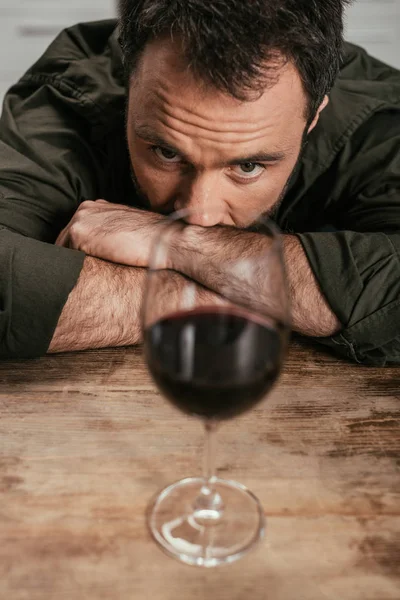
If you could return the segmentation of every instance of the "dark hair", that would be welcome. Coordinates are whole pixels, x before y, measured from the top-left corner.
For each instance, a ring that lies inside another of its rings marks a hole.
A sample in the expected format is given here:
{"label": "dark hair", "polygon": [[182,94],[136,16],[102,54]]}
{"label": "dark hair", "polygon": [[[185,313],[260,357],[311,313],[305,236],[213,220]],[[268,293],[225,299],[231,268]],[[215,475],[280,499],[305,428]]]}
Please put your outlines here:
{"label": "dark hair", "polygon": [[309,98],[309,118],[313,117],[324,97],[332,87],[340,67],[343,43],[343,22],[344,6],[352,0],[119,0],[119,34],[127,78],[131,76],[147,43],[154,39],[165,35],[180,39],[184,55],[193,74],[214,87],[240,100],[246,100],[255,92],[260,92],[277,81],[277,67],[282,64],[282,59],[293,62],[301,76],[304,88]]}

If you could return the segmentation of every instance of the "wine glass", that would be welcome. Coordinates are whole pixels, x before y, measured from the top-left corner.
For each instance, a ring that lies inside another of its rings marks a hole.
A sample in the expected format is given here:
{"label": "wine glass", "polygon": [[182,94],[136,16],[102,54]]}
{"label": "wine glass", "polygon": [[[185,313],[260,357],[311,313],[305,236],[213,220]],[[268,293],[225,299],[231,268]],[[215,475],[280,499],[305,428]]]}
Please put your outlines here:
{"label": "wine glass", "polygon": [[[289,299],[280,234],[274,224],[264,216],[246,231],[222,226],[207,228],[195,223],[210,222],[207,215],[185,209],[173,214],[162,228],[152,251],[143,308],[143,329],[145,358],[151,375],[162,394],[181,411],[198,417],[204,422],[206,435],[203,477],[189,477],[169,486],[158,495],[148,512],[148,525],[155,540],[168,554],[188,564],[209,567],[232,562],[245,554],[263,537],[265,528],[263,510],[257,498],[240,483],[219,479],[215,473],[215,435],[219,422],[236,417],[249,410],[264,398],[278,378],[286,351],[290,329]],[[210,233],[219,235],[240,234],[239,251],[215,254],[202,251],[201,239],[209,240]],[[240,246],[246,250],[241,255]]]}

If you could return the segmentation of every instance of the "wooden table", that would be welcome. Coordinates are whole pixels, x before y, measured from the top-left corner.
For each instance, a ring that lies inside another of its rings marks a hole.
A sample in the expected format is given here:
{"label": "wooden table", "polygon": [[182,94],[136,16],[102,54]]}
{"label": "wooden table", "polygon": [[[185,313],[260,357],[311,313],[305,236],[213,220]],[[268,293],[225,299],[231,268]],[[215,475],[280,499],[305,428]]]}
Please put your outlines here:
{"label": "wooden table", "polygon": [[146,371],[140,349],[111,350],[48,357],[38,360],[0,363],[0,600],[94,599],[121,600],[400,600],[400,368],[374,369],[350,365],[298,341],[293,346],[281,382],[266,402],[249,414],[226,424],[219,433],[218,473],[248,485],[261,499],[267,516],[267,539],[252,553],[229,567],[207,570],[184,566],[163,554],[148,535],[144,516],[146,505],[158,489],[183,476],[199,474],[201,466],[202,431],[199,422],[181,415],[159,396]]}

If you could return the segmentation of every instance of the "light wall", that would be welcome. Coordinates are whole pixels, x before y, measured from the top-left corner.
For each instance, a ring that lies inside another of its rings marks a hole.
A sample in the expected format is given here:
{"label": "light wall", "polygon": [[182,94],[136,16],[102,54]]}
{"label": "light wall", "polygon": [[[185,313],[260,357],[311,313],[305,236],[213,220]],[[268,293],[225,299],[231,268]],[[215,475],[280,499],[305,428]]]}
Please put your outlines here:
{"label": "light wall", "polygon": [[5,92],[11,84],[17,80],[40,56],[59,32],[66,27],[79,22],[109,18],[115,16],[116,10],[116,0],[0,0],[0,103]]}
{"label": "light wall", "polygon": [[354,4],[349,7],[346,20],[346,38],[351,41],[367,49],[371,55],[375,56],[383,61],[400,69],[400,0],[357,0]]}

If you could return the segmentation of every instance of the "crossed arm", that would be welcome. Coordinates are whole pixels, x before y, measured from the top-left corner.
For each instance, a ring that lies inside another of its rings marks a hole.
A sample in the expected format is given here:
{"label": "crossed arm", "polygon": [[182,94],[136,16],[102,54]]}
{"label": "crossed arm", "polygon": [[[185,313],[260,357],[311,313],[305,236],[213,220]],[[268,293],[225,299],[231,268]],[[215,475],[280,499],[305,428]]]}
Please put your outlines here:
{"label": "crossed arm", "polygon": [[[86,252],[87,256],[77,284],[71,293],[59,320],[49,351],[54,352],[136,344],[141,340],[140,313],[150,249],[164,217],[160,215],[102,201],[83,203],[69,224],[61,233],[56,243]],[[188,229],[190,235],[185,238],[185,253],[196,259],[168,266],[178,272],[169,272],[166,282],[165,296],[176,294],[183,283],[182,275],[191,277],[202,286],[202,297],[206,305],[217,301],[214,294],[224,283],[223,263],[227,255],[233,259],[241,257],[243,252],[260,252],[259,244],[252,244],[252,233],[224,227],[206,229],[190,225]],[[302,334],[317,337],[332,336],[340,330],[341,324],[331,310],[320,290],[301,245],[296,236],[284,235],[283,240],[284,254],[291,298],[293,329]],[[262,296],[268,311],[268,303],[273,301],[266,289]],[[260,289],[255,290],[249,285],[248,294],[260,294]],[[272,243],[265,238],[265,245]]]}

